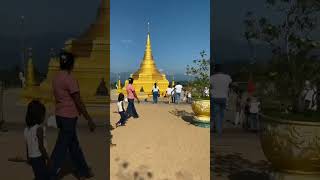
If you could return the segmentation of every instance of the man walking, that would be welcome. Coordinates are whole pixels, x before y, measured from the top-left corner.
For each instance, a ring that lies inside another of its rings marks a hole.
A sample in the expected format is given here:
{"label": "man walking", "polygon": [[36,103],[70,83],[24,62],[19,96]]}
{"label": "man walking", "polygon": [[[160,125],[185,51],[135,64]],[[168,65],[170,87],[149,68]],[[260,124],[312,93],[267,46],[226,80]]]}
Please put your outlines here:
{"label": "man walking", "polygon": [[228,75],[223,73],[221,69],[221,65],[217,64],[215,66],[214,73],[210,78],[212,88],[211,95],[211,109],[212,115],[211,119],[213,120],[211,125],[211,130],[213,130],[213,123],[215,126],[216,132],[220,135],[222,134],[224,115],[224,114],[226,107],[228,94],[229,90],[229,86],[231,85],[232,81],[231,77]]}
{"label": "man walking", "polygon": [[175,101],[177,104],[180,104],[181,95],[183,87],[178,81],[177,84],[174,89],[175,89],[175,98],[176,96]]}
{"label": "man walking", "polygon": [[138,99],[137,100],[139,104],[140,101],[137,96],[135,90],[133,86],[133,78],[130,78],[128,79],[129,83],[126,88],[128,101],[127,111],[128,117],[129,115],[128,119],[130,117],[137,118],[139,117],[138,113],[136,111],[134,104],[134,99]]}

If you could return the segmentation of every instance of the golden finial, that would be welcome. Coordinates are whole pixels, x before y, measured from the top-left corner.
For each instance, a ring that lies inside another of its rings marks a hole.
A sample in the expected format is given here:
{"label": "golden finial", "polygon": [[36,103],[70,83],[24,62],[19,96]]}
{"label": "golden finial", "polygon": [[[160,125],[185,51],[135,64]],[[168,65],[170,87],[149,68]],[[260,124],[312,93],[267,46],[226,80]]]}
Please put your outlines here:
{"label": "golden finial", "polygon": [[117,85],[118,87],[117,86],[118,90],[117,88],[118,93],[121,93],[122,92],[121,81],[119,78]]}
{"label": "golden finial", "polygon": [[32,48],[29,48],[28,51],[28,58],[29,56],[28,61],[27,67],[26,82],[26,88],[31,87],[36,85],[35,77],[34,68],[32,57]]}
{"label": "golden finial", "polygon": [[174,87],[175,83],[174,78],[174,74],[172,74],[172,87]]}

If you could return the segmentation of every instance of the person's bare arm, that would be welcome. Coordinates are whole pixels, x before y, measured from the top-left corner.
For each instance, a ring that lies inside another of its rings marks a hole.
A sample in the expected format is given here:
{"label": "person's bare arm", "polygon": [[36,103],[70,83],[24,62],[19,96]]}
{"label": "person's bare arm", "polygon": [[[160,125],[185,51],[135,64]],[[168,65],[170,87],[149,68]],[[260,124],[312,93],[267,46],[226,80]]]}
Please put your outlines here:
{"label": "person's bare arm", "polygon": [[75,102],[77,108],[80,114],[82,114],[87,121],[92,120],[91,117],[88,112],[85,105],[82,100],[80,96],[80,94],[81,93],[77,92],[70,95],[72,96],[74,102]]}
{"label": "person's bare arm", "polygon": [[95,127],[95,125],[92,119],[87,110],[85,105],[82,100],[80,96],[80,92],[77,92],[70,95],[72,96],[74,103],[75,101],[76,106],[78,110],[84,117],[88,122],[89,127],[91,131],[94,131]]}
{"label": "person's bare arm", "polygon": [[49,159],[49,157],[45,147],[44,146],[44,132],[42,127],[39,127],[37,130],[37,134],[39,146],[39,149],[42,155],[45,159]]}
{"label": "person's bare arm", "polygon": [[137,95],[135,91],[133,91],[133,94],[135,98],[136,98],[138,102],[140,102],[139,97],[138,99]]}

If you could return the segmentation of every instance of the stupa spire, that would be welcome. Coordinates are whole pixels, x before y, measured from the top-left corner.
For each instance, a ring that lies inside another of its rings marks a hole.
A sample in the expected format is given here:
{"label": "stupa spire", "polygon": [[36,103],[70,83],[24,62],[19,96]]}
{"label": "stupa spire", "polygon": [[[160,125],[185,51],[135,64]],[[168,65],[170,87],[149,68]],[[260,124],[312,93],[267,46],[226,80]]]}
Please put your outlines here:
{"label": "stupa spire", "polygon": [[88,30],[84,32],[84,33],[81,37],[81,39],[89,39],[104,38],[108,38],[109,33],[108,28],[109,30],[108,26],[107,26],[110,21],[108,14],[110,10],[109,11],[108,5],[110,0],[100,0],[100,5],[97,12],[96,19],[95,23],[90,26]]}
{"label": "stupa spire", "polygon": [[[169,84],[168,80],[166,78],[165,74],[162,74],[157,68],[155,62],[153,58],[151,43],[150,32],[150,24],[148,21],[147,26],[147,31],[148,29],[144,55],[139,70],[135,72],[132,76],[132,77],[135,81],[134,82],[134,86],[136,89],[140,89],[139,98],[145,98],[149,95],[152,90],[154,83],[157,83],[161,91],[165,91]],[[126,88],[127,84],[125,84]]]}
{"label": "stupa spire", "polygon": [[148,30],[146,43],[144,55],[143,59],[140,66],[139,70],[133,74],[133,78],[136,79],[140,76],[142,75],[144,76],[148,76],[153,79],[157,80],[158,79],[162,79],[162,75],[157,68],[155,62],[153,58],[151,42],[150,34],[149,29],[149,25],[150,23],[148,21]]}
{"label": "stupa spire", "polygon": [[150,33],[150,22],[146,23],[148,24],[148,33]]}
{"label": "stupa spire", "polygon": [[32,87],[36,85],[35,76],[34,67],[32,57],[32,48],[29,48],[28,51],[28,60],[27,69],[26,82],[26,86],[27,88]]}
{"label": "stupa spire", "polygon": [[152,52],[151,41],[150,36],[150,32],[148,32],[147,36],[147,40],[146,44],[144,57],[143,61],[154,61],[153,58]]}

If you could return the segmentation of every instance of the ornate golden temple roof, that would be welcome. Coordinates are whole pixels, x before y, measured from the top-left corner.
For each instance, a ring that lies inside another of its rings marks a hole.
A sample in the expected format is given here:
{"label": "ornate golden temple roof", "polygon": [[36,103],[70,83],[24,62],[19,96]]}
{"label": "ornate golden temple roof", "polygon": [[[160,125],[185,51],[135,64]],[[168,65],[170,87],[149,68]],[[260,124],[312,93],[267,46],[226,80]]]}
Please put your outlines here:
{"label": "ornate golden temple roof", "polygon": [[95,23],[91,24],[91,25],[83,34],[82,33],[78,39],[72,41],[72,47],[71,51],[77,56],[82,57],[89,57],[93,46],[93,44],[92,44],[94,40],[98,40],[101,42],[98,42],[104,44],[108,42],[109,42],[110,36],[110,28],[108,28],[108,26],[110,22],[110,17],[109,15],[110,9],[108,5],[110,0],[101,0],[100,6],[97,14]]}
{"label": "ornate golden temple roof", "polygon": [[101,3],[98,11],[97,14],[95,23],[92,24],[87,31],[86,31],[81,35],[80,39],[95,39],[100,37],[101,38],[108,38],[109,36],[108,37],[109,28],[107,28],[107,24],[109,23],[109,17],[108,19],[109,10],[110,10],[107,5],[109,0],[101,0]]}
{"label": "ornate golden temple roof", "polygon": [[155,62],[153,58],[151,45],[150,32],[148,32],[146,46],[143,59],[141,64],[139,70],[134,73],[132,77],[136,80],[142,77],[148,77],[154,80],[159,80],[163,79],[163,76],[159,71],[156,66]]}

